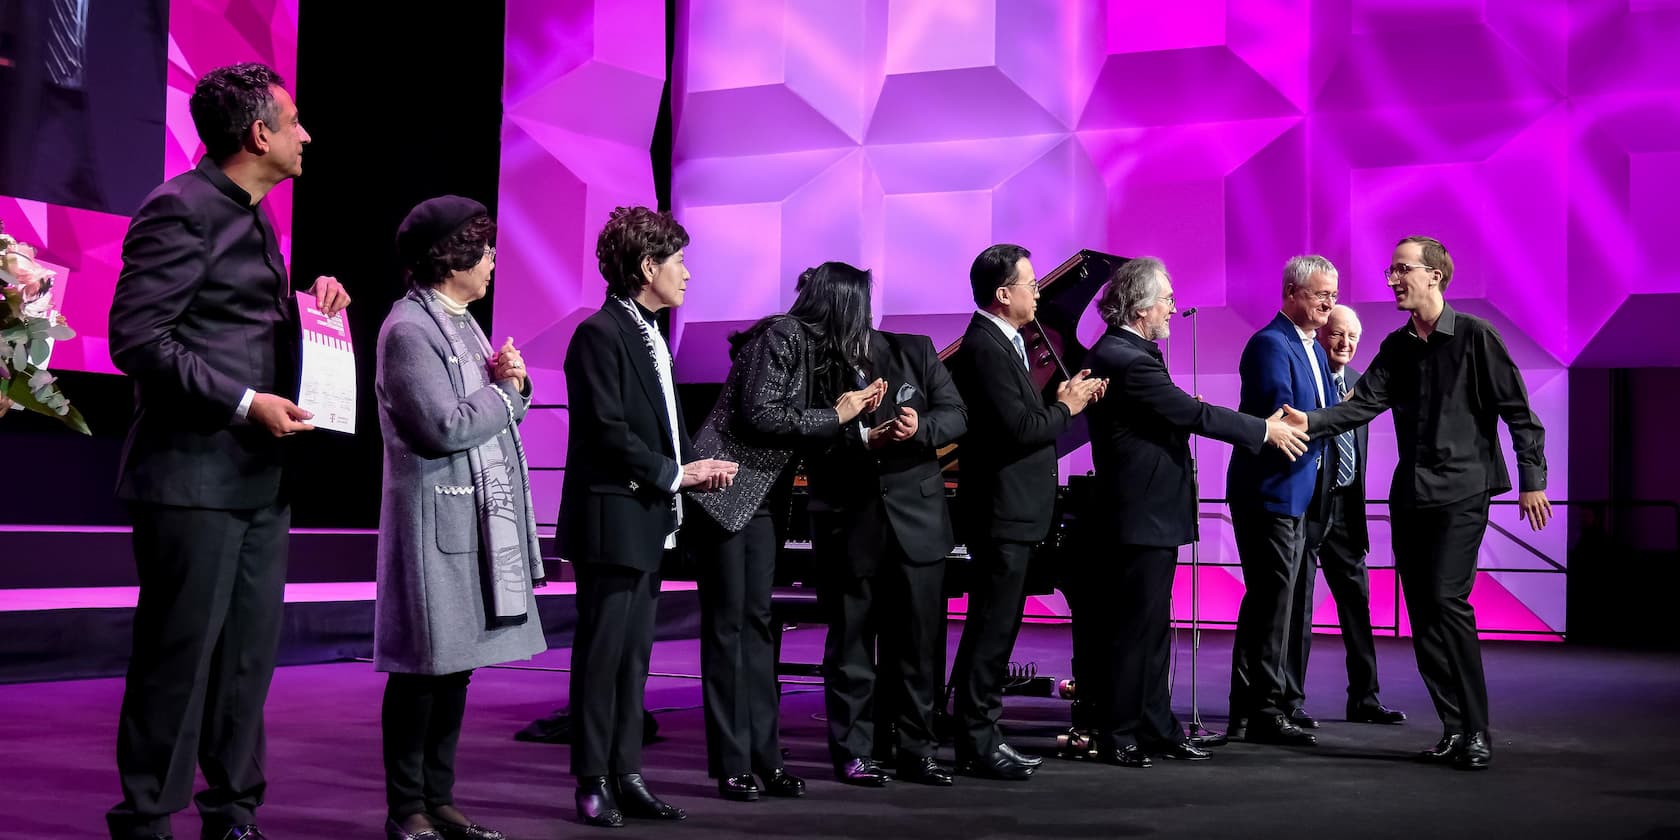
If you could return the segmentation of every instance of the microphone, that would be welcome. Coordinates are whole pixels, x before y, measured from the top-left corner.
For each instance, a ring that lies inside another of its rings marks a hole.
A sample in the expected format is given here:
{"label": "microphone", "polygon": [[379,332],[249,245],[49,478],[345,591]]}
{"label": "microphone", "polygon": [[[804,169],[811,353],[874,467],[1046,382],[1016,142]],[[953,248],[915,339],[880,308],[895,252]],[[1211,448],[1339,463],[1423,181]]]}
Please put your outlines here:
{"label": "microphone", "polygon": [[1191,307],[1180,312],[1181,317],[1190,317],[1196,315],[1198,311],[1198,307]]}

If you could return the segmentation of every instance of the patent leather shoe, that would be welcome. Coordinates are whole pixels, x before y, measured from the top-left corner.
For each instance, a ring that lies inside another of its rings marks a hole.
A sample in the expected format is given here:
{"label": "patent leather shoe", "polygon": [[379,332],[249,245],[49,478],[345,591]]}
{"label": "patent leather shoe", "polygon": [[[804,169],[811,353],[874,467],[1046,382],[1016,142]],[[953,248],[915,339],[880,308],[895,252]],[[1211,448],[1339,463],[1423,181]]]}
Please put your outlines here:
{"label": "patent leather shoe", "polygon": [[760,794],[760,790],[751,772],[718,779],[718,788],[720,796],[725,799],[735,801],[756,801]]}
{"label": "patent leather shoe", "polygon": [[1099,751],[1099,758],[1106,763],[1118,766],[1141,769],[1152,767],[1153,763],[1150,757],[1137,744],[1127,744],[1116,749]]}
{"label": "patent leather shoe", "polygon": [[1455,760],[1458,754],[1463,748],[1465,738],[1464,733],[1448,732],[1443,734],[1439,741],[1432,747],[1418,753],[1417,758],[1422,761],[1434,763],[1447,763]]}
{"label": "patent leather shoe", "polygon": [[836,764],[834,769],[836,780],[846,784],[865,787],[885,787],[890,779],[873,759],[854,758],[842,763]]}
{"label": "patent leather shoe", "polygon": [[579,777],[579,785],[575,795],[577,811],[581,822],[587,825],[599,827],[622,827],[624,823],[623,813],[620,809],[612,788],[605,776]]}
{"label": "patent leather shoe", "polygon": [[1249,720],[1245,737],[1246,742],[1292,746],[1314,746],[1317,742],[1315,736],[1304,731],[1286,716],[1280,713],[1278,714],[1257,716]]}
{"label": "patent leather shoe", "polygon": [[1034,772],[1033,768],[1014,761],[998,748],[984,757],[970,758],[959,761],[956,770],[959,774],[981,778],[1015,781],[1029,780]]}
{"label": "patent leather shoe", "polygon": [[220,835],[205,834],[206,839],[212,837],[216,840],[266,840],[266,836],[256,824],[241,824],[229,827]]}
{"label": "patent leather shoe", "polygon": [[1454,759],[1453,766],[1461,770],[1484,770],[1489,768],[1491,763],[1491,746],[1487,733],[1479,731],[1467,734],[1460,750]]}
{"label": "patent leather shoe", "polygon": [[1021,753],[1008,743],[1000,741],[996,750],[1017,763],[1030,768],[1035,768],[1042,764],[1044,759],[1039,756],[1031,756]]}
{"label": "patent leather shoe", "polygon": [[444,840],[443,835],[434,828],[429,828],[416,832],[411,833],[404,830],[395,820],[388,817],[385,827],[385,835],[388,840]]}
{"label": "patent leather shoe", "polygon": [[1288,717],[1290,722],[1303,729],[1316,729],[1320,727],[1319,721],[1303,709],[1296,709],[1289,713]]}
{"label": "patent leather shoe", "polygon": [[618,799],[619,805],[625,816],[634,818],[679,821],[686,819],[686,812],[656,797],[648,788],[641,773],[629,773],[617,776]]}
{"label": "patent leather shoe", "polygon": [[899,762],[896,777],[901,781],[933,786],[951,786],[954,778],[941,767],[932,755]]}
{"label": "patent leather shoe", "polygon": [[1201,761],[1211,759],[1211,753],[1196,746],[1187,739],[1162,747],[1149,750],[1149,754],[1166,759],[1190,761]]}
{"label": "patent leather shoe", "polygon": [[502,832],[484,827],[475,823],[457,823],[446,820],[434,814],[430,818],[436,832],[446,840],[508,840],[507,836]]}
{"label": "patent leather shoe", "polygon": [[796,798],[804,795],[806,786],[804,781],[788,772],[783,768],[779,768],[764,774],[763,794],[767,795],[786,798]]}
{"label": "patent leather shoe", "polygon": [[1360,723],[1395,725],[1401,724],[1407,719],[1404,712],[1390,709],[1379,703],[1349,707],[1346,718],[1349,722]]}

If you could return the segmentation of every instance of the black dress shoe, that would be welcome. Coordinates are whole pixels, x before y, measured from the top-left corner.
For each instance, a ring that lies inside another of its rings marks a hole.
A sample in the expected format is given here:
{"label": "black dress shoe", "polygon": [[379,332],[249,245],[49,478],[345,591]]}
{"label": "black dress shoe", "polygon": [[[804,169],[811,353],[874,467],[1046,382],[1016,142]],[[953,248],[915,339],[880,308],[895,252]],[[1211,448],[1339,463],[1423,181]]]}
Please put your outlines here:
{"label": "black dress shoe", "polygon": [[1312,746],[1317,744],[1316,737],[1304,731],[1286,716],[1279,714],[1256,716],[1248,722],[1245,740],[1251,743],[1259,743],[1292,746]]}
{"label": "black dress shoe", "polygon": [[580,821],[587,825],[599,827],[622,827],[624,823],[624,816],[618,805],[613,789],[606,776],[590,776],[578,778],[579,785],[575,795],[576,805]]}
{"label": "black dress shoe", "polygon": [[434,827],[411,833],[404,831],[398,823],[388,817],[385,827],[385,835],[388,840],[444,840],[443,836]]}
{"label": "black dress shoe", "polygon": [[755,801],[759,798],[760,790],[752,774],[744,773],[719,779],[718,788],[720,796],[725,799],[735,801]]}
{"label": "black dress shoe", "polygon": [[254,824],[243,824],[230,827],[219,836],[219,840],[266,840],[265,836],[259,827]]}
{"label": "black dress shoe", "polygon": [[1298,709],[1291,711],[1288,715],[1290,722],[1303,729],[1315,729],[1320,727],[1319,722],[1303,709]]}
{"label": "black dress shoe", "polygon": [[989,779],[1017,781],[1030,779],[1034,771],[1032,767],[1015,762],[998,748],[985,757],[965,759],[959,762],[956,769],[959,774]]}
{"label": "black dress shoe", "polygon": [[1246,739],[1247,731],[1248,719],[1246,715],[1242,715],[1232,714],[1229,719],[1226,734],[1229,739],[1238,740]]}
{"label": "black dress shoe", "polygon": [[1390,709],[1379,703],[1348,708],[1346,719],[1350,722],[1361,723],[1396,725],[1401,724],[1407,719],[1404,712]]}
{"label": "black dress shoe", "polygon": [[1454,759],[1453,767],[1463,770],[1484,770],[1490,768],[1491,758],[1491,746],[1487,733],[1478,731],[1467,735],[1460,750]]}
{"label": "black dress shoe", "polygon": [[445,840],[507,840],[507,836],[501,832],[471,822],[464,824],[451,822],[434,815],[430,815],[430,819],[437,833],[441,835]]}
{"label": "black dress shoe", "polygon": [[840,764],[836,764],[834,769],[836,780],[846,784],[867,787],[885,787],[890,779],[873,759],[855,758]]}
{"label": "black dress shoe", "polygon": [[926,756],[906,762],[900,762],[896,776],[901,781],[933,786],[951,786],[954,778],[938,765],[933,756]]}
{"label": "black dress shoe", "polygon": [[999,741],[997,749],[1001,753],[1017,763],[1030,768],[1035,768],[1043,763],[1043,758],[1039,756],[1031,756],[1020,753],[1012,746],[1005,742]]}
{"label": "black dress shoe", "polygon": [[783,768],[779,768],[764,774],[763,792],[767,795],[788,798],[802,797],[805,793],[806,786],[803,780],[789,773]]}
{"label": "black dress shoe", "polygon": [[1137,744],[1129,744],[1115,750],[1109,751],[1103,750],[1099,752],[1099,759],[1106,763],[1118,766],[1134,768],[1148,768],[1153,766],[1152,760]]}
{"label": "black dress shoe", "polygon": [[1463,733],[1448,732],[1443,734],[1440,740],[1432,747],[1417,754],[1418,759],[1426,762],[1439,763],[1452,762],[1463,748],[1465,737]]}
{"label": "black dress shoe", "polygon": [[1187,739],[1182,741],[1162,747],[1149,750],[1149,754],[1163,758],[1177,760],[1196,761],[1207,760],[1211,758],[1212,754],[1196,746]]}
{"label": "black dress shoe", "polygon": [[661,800],[649,790],[644,779],[640,773],[621,774],[616,778],[619,806],[625,816],[646,819],[680,821],[686,819],[686,812],[679,808]]}

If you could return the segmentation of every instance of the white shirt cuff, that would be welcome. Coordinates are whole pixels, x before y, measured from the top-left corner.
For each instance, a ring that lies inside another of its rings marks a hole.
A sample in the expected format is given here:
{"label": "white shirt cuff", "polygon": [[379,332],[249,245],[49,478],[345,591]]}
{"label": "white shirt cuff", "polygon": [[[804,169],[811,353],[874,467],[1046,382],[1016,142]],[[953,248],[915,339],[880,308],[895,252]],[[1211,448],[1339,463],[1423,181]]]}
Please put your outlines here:
{"label": "white shirt cuff", "polygon": [[683,465],[679,463],[675,478],[669,488],[669,492],[674,495],[678,493],[681,488],[684,475]]}
{"label": "white shirt cuff", "polygon": [[241,421],[247,420],[247,415],[256,393],[253,389],[247,388],[244,393],[236,409],[236,418]]}

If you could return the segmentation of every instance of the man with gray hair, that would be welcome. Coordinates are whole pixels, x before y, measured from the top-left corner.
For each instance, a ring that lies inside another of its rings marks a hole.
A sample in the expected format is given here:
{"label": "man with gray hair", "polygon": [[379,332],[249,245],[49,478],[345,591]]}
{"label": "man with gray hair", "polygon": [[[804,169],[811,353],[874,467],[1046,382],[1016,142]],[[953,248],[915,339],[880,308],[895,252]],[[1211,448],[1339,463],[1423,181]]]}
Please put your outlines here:
{"label": "man with gray hair", "polygon": [[[1303,746],[1316,744],[1316,738],[1304,730],[1318,725],[1301,707],[1291,708],[1285,701],[1292,595],[1304,565],[1307,510],[1320,478],[1324,445],[1315,441],[1300,460],[1265,452],[1233,452],[1226,485],[1245,589],[1236,624],[1230,695],[1230,735],[1256,742]],[[1291,257],[1283,270],[1280,313],[1249,339],[1238,364],[1242,382],[1239,411],[1263,418],[1288,405],[1324,408],[1336,404],[1324,351],[1315,341],[1315,331],[1324,325],[1339,293],[1336,267],[1320,255]]]}
{"label": "man with gray hair", "polygon": [[1169,705],[1170,600],[1178,550],[1197,538],[1197,506],[1188,436],[1210,436],[1255,453],[1269,443],[1291,459],[1306,452],[1305,439],[1283,425],[1281,412],[1269,418],[1253,417],[1203,402],[1174,385],[1155,342],[1168,337],[1176,300],[1171,280],[1160,260],[1141,256],[1123,264],[1099,297],[1098,307],[1108,328],[1087,357],[1093,378],[1109,378],[1109,398],[1088,407],[1095,476],[1091,510],[1082,538],[1094,558],[1075,570],[1067,592],[1073,612],[1075,674],[1082,699],[1090,704],[1098,754],[1105,761],[1127,767],[1150,767],[1152,755],[1192,761],[1211,757],[1191,744]]}

